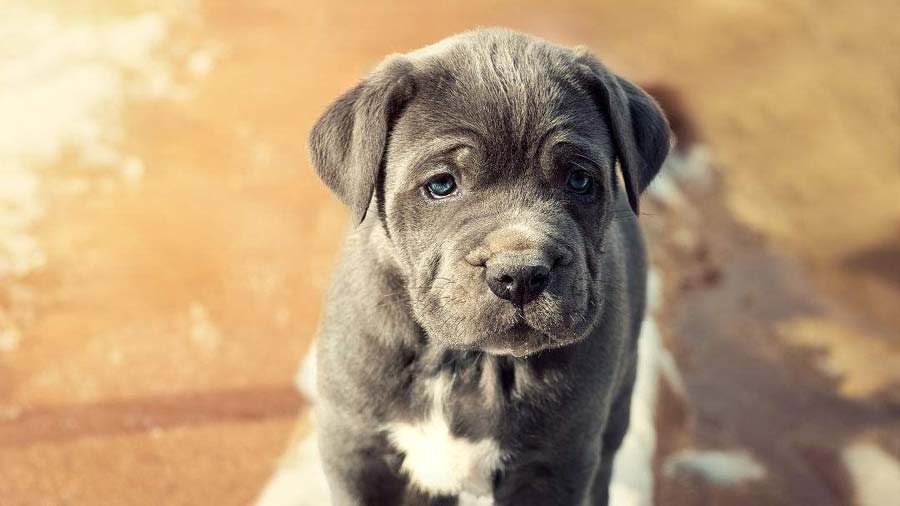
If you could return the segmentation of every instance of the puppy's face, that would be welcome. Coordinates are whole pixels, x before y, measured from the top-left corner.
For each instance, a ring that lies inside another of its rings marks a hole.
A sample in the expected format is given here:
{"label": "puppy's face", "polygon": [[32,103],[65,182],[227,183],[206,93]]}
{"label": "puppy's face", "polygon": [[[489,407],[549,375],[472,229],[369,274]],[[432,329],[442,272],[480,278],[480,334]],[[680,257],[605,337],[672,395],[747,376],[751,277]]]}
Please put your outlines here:
{"label": "puppy's face", "polygon": [[[388,230],[407,271],[409,295],[413,312],[430,337],[456,347],[519,355],[572,343],[588,333],[602,304],[600,259],[611,206],[614,156],[611,140],[590,96],[575,84],[545,78],[546,69],[535,62],[520,62],[525,68],[497,74],[481,52],[472,55],[476,64],[432,71],[417,81],[417,92],[396,123],[390,142],[384,176],[383,212]],[[495,61],[510,56],[494,54]]]}
{"label": "puppy's face", "polygon": [[[616,181],[615,160],[622,157],[621,140],[614,135],[616,117],[599,103],[591,70],[578,62],[575,53],[531,38],[503,31],[487,31],[459,37],[409,55],[381,72],[384,101],[368,106],[364,114],[386,117],[382,154],[369,195],[375,194],[371,212],[377,212],[403,276],[414,316],[432,339],[455,349],[474,349],[520,356],[576,342],[588,335],[602,312],[604,277],[601,259],[608,225],[616,213],[631,211],[613,208]],[[364,88],[354,102],[355,124],[348,127],[351,163],[353,146],[361,135],[358,103],[366,100]],[[338,191],[347,178],[331,183],[327,174],[322,177]]]}

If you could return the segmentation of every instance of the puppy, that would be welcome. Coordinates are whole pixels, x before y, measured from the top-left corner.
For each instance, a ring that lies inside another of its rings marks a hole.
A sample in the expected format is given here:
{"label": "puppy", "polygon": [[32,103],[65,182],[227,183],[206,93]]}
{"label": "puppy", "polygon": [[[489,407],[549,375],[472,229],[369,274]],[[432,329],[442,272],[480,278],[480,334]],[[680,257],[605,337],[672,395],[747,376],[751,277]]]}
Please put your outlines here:
{"label": "puppy", "polygon": [[669,149],[669,127],[658,105],[638,87],[612,73],[584,50],[563,48],[530,36],[498,28],[460,34],[418,51],[391,57],[328,108],[311,131],[310,150],[318,175],[350,209],[354,223],[328,293],[318,339],[318,368],[320,450],[335,506],[454,505],[462,494],[488,497],[497,505],[607,505],[612,459],[627,429],[636,358],[636,342],[644,312],[645,254],[637,219],[640,195],[659,170]]}

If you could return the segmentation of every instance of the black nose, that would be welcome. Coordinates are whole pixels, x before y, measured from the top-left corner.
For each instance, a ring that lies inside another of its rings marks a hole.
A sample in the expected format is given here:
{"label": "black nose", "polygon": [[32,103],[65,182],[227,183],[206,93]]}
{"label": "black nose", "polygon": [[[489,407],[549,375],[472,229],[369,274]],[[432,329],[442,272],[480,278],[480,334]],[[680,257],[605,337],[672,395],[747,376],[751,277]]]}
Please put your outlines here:
{"label": "black nose", "polygon": [[521,306],[535,299],[548,286],[550,270],[545,266],[491,266],[486,269],[486,282],[493,293],[503,299],[508,300],[516,305]]}

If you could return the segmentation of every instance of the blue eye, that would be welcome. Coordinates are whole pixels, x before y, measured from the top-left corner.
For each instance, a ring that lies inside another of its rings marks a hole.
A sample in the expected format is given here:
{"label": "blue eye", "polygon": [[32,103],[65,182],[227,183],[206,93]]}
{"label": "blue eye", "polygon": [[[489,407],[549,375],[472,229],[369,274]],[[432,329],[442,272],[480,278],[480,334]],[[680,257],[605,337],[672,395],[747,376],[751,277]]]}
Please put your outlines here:
{"label": "blue eye", "polygon": [[589,194],[593,188],[594,177],[586,171],[579,169],[571,172],[567,180],[566,184],[569,190],[579,194]]}
{"label": "blue eye", "polygon": [[432,198],[439,199],[447,197],[456,192],[457,188],[456,182],[452,175],[445,173],[434,176],[425,186],[426,190]]}

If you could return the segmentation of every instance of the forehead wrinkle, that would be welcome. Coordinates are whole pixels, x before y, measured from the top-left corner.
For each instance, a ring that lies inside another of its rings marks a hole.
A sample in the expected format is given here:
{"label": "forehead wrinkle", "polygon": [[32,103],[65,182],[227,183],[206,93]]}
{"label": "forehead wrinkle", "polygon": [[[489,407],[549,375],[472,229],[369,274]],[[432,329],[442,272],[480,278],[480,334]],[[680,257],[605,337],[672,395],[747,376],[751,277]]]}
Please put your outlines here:
{"label": "forehead wrinkle", "polygon": [[577,123],[577,119],[573,114],[564,113],[550,119],[547,126],[542,128],[542,132],[533,146],[529,156],[534,157],[541,157],[545,151],[547,146],[555,144],[554,139],[565,138],[570,135],[575,129]]}
{"label": "forehead wrinkle", "polygon": [[554,145],[565,142],[575,147],[580,151],[602,165],[610,163],[610,154],[614,150],[611,136],[604,122],[599,120],[593,122],[581,121],[576,121],[572,123],[571,127],[560,131],[550,139],[546,144],[553,142]]}
{"label": "forehead wrinkle", "polygon": [[553,47],[536,44],[508,44],[503,40],[488,40],[476,45],[461,43],[444,49],[440,58],[433,59],[425,66],[432,92],[440,97],[438,103],[448,109],[459,109],[447,112],[455,122],[465,122],[479,126],[493,135],[502,132],[518,146],[524,143],[522,137],[541,129],[541,124],[560,110],[564,102],[564,89],[572,87],[562,56],[552,54]]}
{"label": "forehead wrinkle", "polygon": [[609,156],[602,154],[610,139],[599,111],[577,77],[571,57],[563,48],[504,33],[474,33],[452,38],[427,50],[410,53],[419,63],[420,76],[423,80],[422,94],[416,127],[408,132],[412,139],[422,139],[432,135],[441,135],[452,124],[452,130],[466,131],[482,155],[491,159],[486,166],[532,165],[537,162],[554,135],[571,136],[575,145],[603,164]]}
{"label": "forehead wrinkle", "polygon": [[426,160],[442,155],[448,154],[457,148],[468,145],[462,141],[458,135],[446,136],[427,137],[414,152],[414,155],[402,161],[404,165],[408,165],[414,169],[421,165]]}

